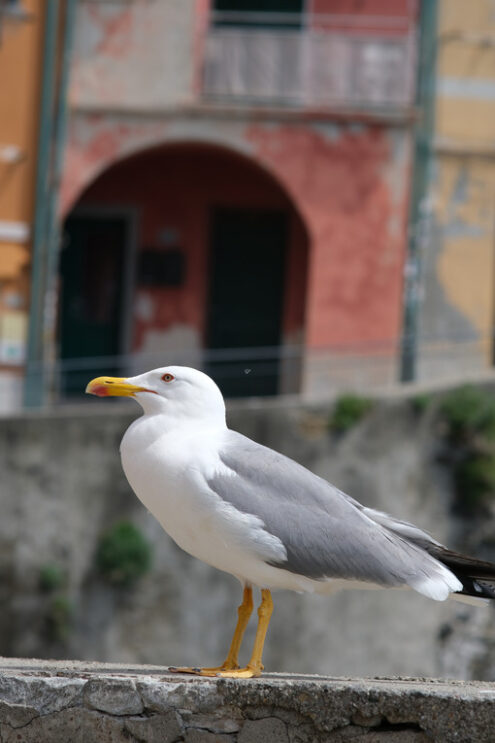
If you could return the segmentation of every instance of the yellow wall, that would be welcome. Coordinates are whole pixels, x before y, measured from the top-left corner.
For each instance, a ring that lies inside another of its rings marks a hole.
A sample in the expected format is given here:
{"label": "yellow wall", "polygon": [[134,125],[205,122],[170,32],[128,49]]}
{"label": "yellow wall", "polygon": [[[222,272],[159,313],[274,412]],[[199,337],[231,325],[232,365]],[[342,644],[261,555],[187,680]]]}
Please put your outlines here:
{"label": "yellow wall", "polygon": [[492,0],[441,0],[439,10],[438,64],[437,69],[438,92],[436,116],[437,137],[460,144],[495,146],[495,8]]}
{"label": "yellow wall", "polygon": [[458,314],[463,316],[477,337],[480,367],[492,364],[492,336],[494,320],[494,297],[495,269],[494,265],[495,231],[495,6],[491,0],[441,0],[439,8],[435,142],[436,151],[433,199],[435,221],[439,228],[435,234],[441,245],[436,246],[436,273],[447,304]]}
{"label": "yellow wall", "polygon": [[[36,171],[39,95],[42,59],[44,0],[23,0],[22,4],[29,18],[21,22],[13,21],[5,17],[2,23],[0,43],[0,367],[15,365],[22,355],[22,348],[25,344],[29,295],[29,278],[28,274],[34,201],[34,182]],[[7,146],[16,147],[20,156],[13,162],[5,162]],[[18,235],[9,238],[9,230],[14,230]],[[27,236],[21,236],[23,228]]]}

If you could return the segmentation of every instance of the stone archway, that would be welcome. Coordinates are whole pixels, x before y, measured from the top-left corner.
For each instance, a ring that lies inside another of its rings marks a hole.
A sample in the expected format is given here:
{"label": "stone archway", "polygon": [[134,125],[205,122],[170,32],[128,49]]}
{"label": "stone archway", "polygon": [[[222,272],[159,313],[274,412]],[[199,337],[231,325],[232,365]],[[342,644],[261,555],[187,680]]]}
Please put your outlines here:
{"label": "stone archway", "polygon": [[[184,363],[208,368],[230,396],[300,391],[305,324],[306,286],[309,239],[303,222],[292,201],[276,180],[251,159],[223,147],[192,142],[150,148],[111,164],[86,188],[65,218],[65,231],[71,238],[61,258],[61,349],[63,360],[94,356],[116,357],[110,364],[114,372],[129,373],[168,363]],[[91,284],[94,295],[89,303],[84,275],[95,275],[88,254],[98,263],[98,249],[102,251],[101,270],[114,281],[110,291],[109,280]],[[71,307],[87,312],[87,328],[80,316],[77,334],[71,330]],[[91,349],[91,339],[106,337],[108,346]],[[104,307],[107,302],[107,315],[94,315],[94,306]],[[66,383],[67,390],[82,385]],[[73,339],[90,339],[86,345]],[[214,353],[205,353],[213,343]],[[97,238],[102,229],[107,237]]]}

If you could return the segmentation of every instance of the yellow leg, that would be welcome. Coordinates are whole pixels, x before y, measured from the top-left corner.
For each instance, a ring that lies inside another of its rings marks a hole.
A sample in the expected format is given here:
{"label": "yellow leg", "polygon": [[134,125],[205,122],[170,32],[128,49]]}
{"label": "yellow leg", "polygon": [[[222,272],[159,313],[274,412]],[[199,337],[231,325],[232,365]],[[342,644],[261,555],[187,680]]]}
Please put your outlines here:
{"label": "yellow leg", "polygon": [[238,657],[240,650],[243,637],[251,615],[253,610],[253,606],[252,587],[244,587],[243,600],[241,604],[238,608],[238,619],[227,657],[221,669],[222,670],[230,670],[238,668]]}
{"label": "yellow leg", "polygon": [[242,669],[222,670],[216,674],[219,676],[229,678],[250,678],[260,676],[263,669],[262,660],[262,656],[263,648],[268,627],[273,610],[273,601],[269,589],[262,589],[262,600],[258,610],[258,615],[259,619],[255,639],[252,655],[250,660],[246,667]]}
{"label": "yellow leg", "polygon": [[227,657],[223,664],[217,667],[202,668],[188,667],[170,667],[169,670],[175,673],[188,673],[197,675],[214,676],[223,671],[230,671],[239,668],[238,663],[238,657],[244,633],[253,609],[252,587],[246,586],[243,592],[243,600],[241,604],[238,608],[238,619]]}

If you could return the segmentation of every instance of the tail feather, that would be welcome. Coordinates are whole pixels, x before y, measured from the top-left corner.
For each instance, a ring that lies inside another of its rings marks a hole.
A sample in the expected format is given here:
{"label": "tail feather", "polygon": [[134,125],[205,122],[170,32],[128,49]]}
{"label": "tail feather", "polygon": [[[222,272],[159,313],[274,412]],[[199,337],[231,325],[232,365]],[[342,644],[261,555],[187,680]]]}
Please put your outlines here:
{"label": "tail feather", "polygon": [[453,595],[457,597],[461,595],[484,599],[495,599],[495,564],[477,559],[448,549],[435,540],[428,534],[412,524],[395,519],[387,514],[376,510],[363,507],[355,501],[351,500],[356,507],[360,508],[369,518],[409,542],[414,544],[427,552],[451,571],[462,584],[462,591],[455,591]]}
{"label": "tail feather", "polygon": [[467,596],[473,596],[479,598],[495,599],[495,564],[455,552],[441,546],[434,544],[428,545],[427,551],[449,569],[450,569],[462,584],[464,590],[457,592]]}

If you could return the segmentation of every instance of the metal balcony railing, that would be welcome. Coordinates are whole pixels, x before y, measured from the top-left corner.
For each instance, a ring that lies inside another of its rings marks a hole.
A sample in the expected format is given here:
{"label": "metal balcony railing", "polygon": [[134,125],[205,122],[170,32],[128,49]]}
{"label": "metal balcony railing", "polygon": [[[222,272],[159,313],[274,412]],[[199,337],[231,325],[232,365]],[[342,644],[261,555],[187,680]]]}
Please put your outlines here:
{"label": "metal balcony railing", "polygon": [[409,19],[329,15],[295,16],[291,14],[225,13],[212,13],[211,23],[206,35],[203,83],[203,98],[212,102],[283,106],[302,108],[404,109],[414,104],[415,87],[416,27]]}

